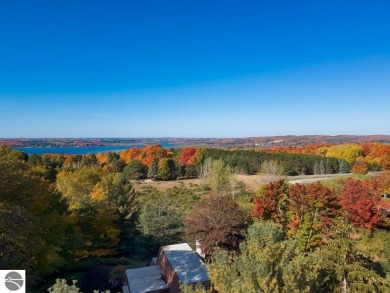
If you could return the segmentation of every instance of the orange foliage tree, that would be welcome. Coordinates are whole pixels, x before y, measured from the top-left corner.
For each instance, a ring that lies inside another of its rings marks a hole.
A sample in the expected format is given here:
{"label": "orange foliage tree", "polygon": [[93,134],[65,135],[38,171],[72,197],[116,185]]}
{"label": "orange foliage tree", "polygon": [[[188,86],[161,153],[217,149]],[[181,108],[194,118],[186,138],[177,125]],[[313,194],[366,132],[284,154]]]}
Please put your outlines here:
{"label": "orange foliage tree", "polygon": [[195,162],[196,158],[196,148],[190,147],[185,147],[180,153],[178,157],[178,163],[184,165],[192,164]]}
{"label": "orange foliage tree", "polygon": [[154,144],[152,145],[145,146],[142,148],[131,148],[123,151],[119,153],[120,158],[124,160],[126,164],[128,164],[133,160],[138,160],[142,163],[146,170],[148,169],[152,161],[156,159],[160,160],[160,159],[169,157],[170,155],[167,150],[162,147],[162,146],[158,144]]}
{"label": "orange foliage tree", "polygon": [[129,164],[131,160],[137,159],[139,158],[141,151],[141,149],[139,148],[131,148],[126,150],[125,150],[119,153],[120,158],[124,160],[126,164]]}
{"label": "orange foliage tree", "polygon": [[356,174],[367,174],[368,170],[368,164],[362,159],[358,159],[355,163],[352,168],[352,172]]}
{"label": "orange foliage tree", "polygon": [[161,145],[157,144],[152,144],[154,145],[149,145],[142,148],[141,151],[139,158],[144,166],[147,168],[153,160],[153,159],[157,158],[160,159],[168,157],[168,155],[167,150],[162,147]]}

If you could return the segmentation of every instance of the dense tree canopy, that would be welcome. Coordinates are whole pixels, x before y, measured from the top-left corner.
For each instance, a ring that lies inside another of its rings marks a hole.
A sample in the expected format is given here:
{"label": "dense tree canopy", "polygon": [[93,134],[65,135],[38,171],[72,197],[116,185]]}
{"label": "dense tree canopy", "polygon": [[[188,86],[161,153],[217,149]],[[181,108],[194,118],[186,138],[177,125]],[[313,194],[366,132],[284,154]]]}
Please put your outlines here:
{"label": "dense tree canopy", "polygon": [[18,153],[9,148],[0,146],[0,202],[0,269],[23,268],[30,272],[28,276],[28,283],[35,282],[41,277],[53,272],[66,261],[66,253],[63,253],[63,248],[69,240],[66,234],[68,223],[64,215],[66,205],[50,185],[48,181],[35,175],[26,163],[22,161]]}
{"label": "dense tree canopy", "polygon": [[374,143],[368,143],[354,144],[348,143],[350,144],[330,145],[310,145],[299,147],[279,147],[266,150],[275,153],[285,152],[296,154],[311,154],[326,157],[334,157],[353,165],[358,159],[362,159],[367,163],[369,167],[375,171],[379,169],[384,170],[390,170],[390,144]]}
{"label": "dense tree canopy", "polygon": [[320,287],[321,282],[319,279],[320,272],[316,265],[318,261],[311,255],[302,255],[299,250],[295,241],[288,238],[284,231],[277,225],[271,222],[265,223],[255,222],[248,230],[248,235],[246,241],[240,245],[240,254],[234,254],[232,255],[227,252],[219,250],[213,255],[214,261],[209,266],[209,273],[215,288],[218,292],[298,292],[316,292]]}
{"label": "dense tree canopy", "polygon": [[[320,145],[304,148],[286,149],[284,153],[271,150],[226,150],[193,148],[173,149],[168,150],[158,145],[130,149],[122,152],[93,155],[28,155],[0,146],[0,264],[0,268],[21,267],[28,269],[28,282],[43,280],[52,273],[96,259],[111,259],[107,256],[147,257],[156,255],[159,245],[187,241],[200,240],[207,254],[213,283],[220,292],[238,292],[238,287],[247,292],[387,292],[388,288],[384,276],[390,272],[389,227],[390,200],[383,198],[390,194],[390,174],[382,171],[377,177],[372,172],[355,178],[372,178],[365,181],[341,178],[320,183],[290,185],[287,181],[279,180],[263,185],[254,198],[246,189],[244,183],[236,184],[233,173],[253,174],[261,171],[274,178],[286,178],[280,175],[343,173],[348,172],[362,162],[365,168],[364,172],[385,169],[389,161],[389,146],[378,144],[357,144],[341,146]],[[175,187],[160,191],[143,182],[134,190],[130,180],[139,179],[178,180]],[[192,179],[188,185],[182,178],[201,177],[198,185]],[[248,220],[251,210],[253,218]],[[198,292],[206,291],[197,287]]]}
{"label": "dense tree canopy", "polygon": [[289,238],[283,229],[275,223],[269,222],[255,222],[248,230],[248,235],[246,241],[240,245],[240,254],[231,254],[225,251],[218,250],[214,253],[212,262],[208,265],[209,273],[215,289],[219,292],[334,292],[387,292],[390,288],[390,284],[374,270],[374,261],[357,246],[360,241],[353,238],[354,231],[342,224],[332,231],[333,237],[318,249],[307,253],[301,253],[296,240]]}
{"label": "dense tree canopy", "polygon": [[[211,149],[206,149],[205,157],[210,157],[215,160],[221,159],[225,163],[229,165],[234,172],[244,174],[253,174],[261,172],[261,167],[265,162],[273,161],[278,163],[278,168],[283,169],[283,174],[289,175],[308,174],[313,174],[313,169],[315,164],[323,159],[322,157],[316,155],[304,154],[282,153],[273,153],[268,151],[248,150],[233,150]],[[328,170],[330,170],[334,173],[339,173],[339,160],[335,158],[329,158],[329,166]]]}

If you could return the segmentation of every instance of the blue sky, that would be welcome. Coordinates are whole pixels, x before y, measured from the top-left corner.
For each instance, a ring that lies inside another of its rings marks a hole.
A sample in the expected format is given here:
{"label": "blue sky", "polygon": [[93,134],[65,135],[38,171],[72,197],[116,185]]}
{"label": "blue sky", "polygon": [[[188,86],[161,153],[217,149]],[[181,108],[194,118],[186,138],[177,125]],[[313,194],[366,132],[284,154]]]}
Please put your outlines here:
{"label": "blue sky", "polygon": [[0,137],[239,137],[295,134],[390,134],[390,1],[277,1],[160,1],[127,1],[21,0],[0,2]]}

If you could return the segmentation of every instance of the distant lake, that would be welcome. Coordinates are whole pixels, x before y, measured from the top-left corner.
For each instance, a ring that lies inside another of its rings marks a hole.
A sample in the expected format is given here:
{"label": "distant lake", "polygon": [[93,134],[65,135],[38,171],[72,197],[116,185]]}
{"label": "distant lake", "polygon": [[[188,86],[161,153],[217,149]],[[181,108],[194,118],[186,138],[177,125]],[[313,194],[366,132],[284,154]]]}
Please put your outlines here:
{"label": "distant lake", "polygon": [[[139,145],[117,146],[100,146],[78,147],[14,147],[15,150],[20,150],[29,155],[32,154],[70,154],[74,155],[78,154],[81,155],[94,153],[95,154],[99,153],[112,152],[118,152],[130,148],[140,148],[146,145]],[[167,148],[175,146],[174,144],[168,143],[162,143],[161,141],[160,145]]]}

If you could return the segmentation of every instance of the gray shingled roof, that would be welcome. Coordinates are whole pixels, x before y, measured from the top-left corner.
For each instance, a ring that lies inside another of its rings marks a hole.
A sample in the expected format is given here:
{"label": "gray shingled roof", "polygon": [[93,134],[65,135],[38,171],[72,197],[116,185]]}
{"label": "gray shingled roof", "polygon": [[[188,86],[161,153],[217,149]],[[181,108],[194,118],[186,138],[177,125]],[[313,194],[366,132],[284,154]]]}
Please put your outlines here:
{"label": "gray shingled roof", "polygon": [[175,271],[181,282],[186,282],[190,284],[209,281],[210,279],[205,265],[198,256],[191,248],[187,243],[183,243],[179,244],[171,245],[161,247],[168,260]]}
{"label": "gray shingled roof", "polygon": [[159,266],[150,266],[146,267],[139,268],[126,270],[126,273],[129,285],[130,291],[132,293],[143,293],[152,292],[168,288],[167,284],[165,282],[162,278],[161,273]]}

